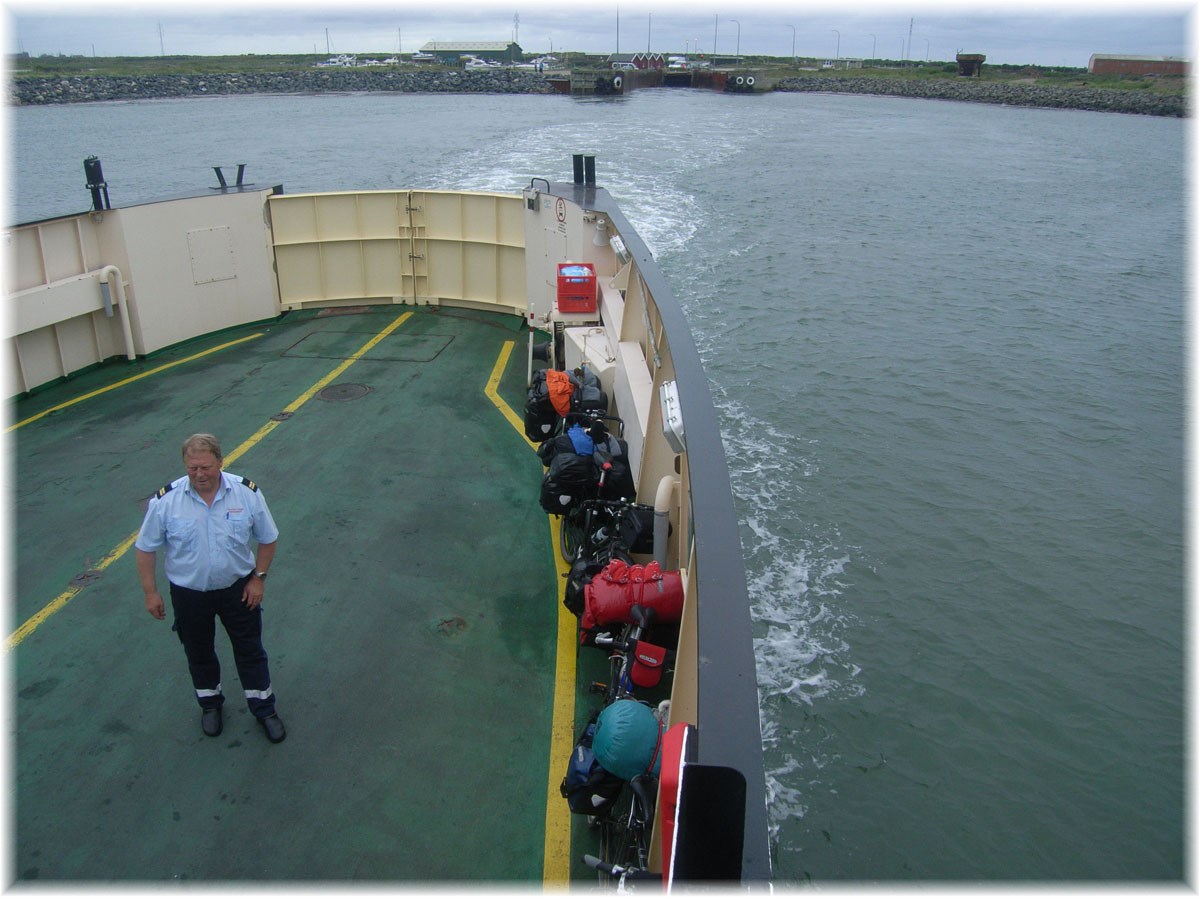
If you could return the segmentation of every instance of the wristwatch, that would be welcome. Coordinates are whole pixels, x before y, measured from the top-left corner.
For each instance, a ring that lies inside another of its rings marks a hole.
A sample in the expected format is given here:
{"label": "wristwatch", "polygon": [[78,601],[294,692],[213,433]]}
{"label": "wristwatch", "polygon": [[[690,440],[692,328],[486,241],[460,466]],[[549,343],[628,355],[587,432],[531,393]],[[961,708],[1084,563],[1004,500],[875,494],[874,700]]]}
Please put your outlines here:
{"label": "wristwatch", "polygon": [[257,578],[261,580],[267,578],[267,571],[255,570],[254,574]]}

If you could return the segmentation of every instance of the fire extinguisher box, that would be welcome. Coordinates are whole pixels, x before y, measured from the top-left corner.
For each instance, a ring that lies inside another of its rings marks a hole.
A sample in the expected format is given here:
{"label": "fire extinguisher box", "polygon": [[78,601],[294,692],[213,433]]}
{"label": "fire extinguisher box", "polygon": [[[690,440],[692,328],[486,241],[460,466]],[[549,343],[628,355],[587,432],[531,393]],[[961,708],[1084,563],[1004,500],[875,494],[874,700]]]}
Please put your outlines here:
{"label": "fire extinguisher box", "polygon": [[557,266],[557,297],[558,311],[566,313],[594,313],[597,308],[597,285],[594,267],[591,263],[564,263]]}

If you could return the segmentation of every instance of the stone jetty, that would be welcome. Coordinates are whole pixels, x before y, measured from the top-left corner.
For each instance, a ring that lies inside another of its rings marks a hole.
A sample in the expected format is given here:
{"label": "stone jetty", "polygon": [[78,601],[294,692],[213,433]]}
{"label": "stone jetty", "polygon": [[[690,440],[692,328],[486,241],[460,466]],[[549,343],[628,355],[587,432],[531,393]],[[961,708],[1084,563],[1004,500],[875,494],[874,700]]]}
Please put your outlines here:
{"label": "stone jetty", "polygon": [[[8,100],[9,105],[40,105],[119,100],[260,94],[298,94],[336,92],[381,92],[469,94],[554,94],[554,90],[544,74],[506,69],[457,71],[405,71],[358,68],[324,68],[291,72],[244,74],[184,74],[113,77],[80,77],[9,79]],[[1033,83],[991,81],[972,78],[920,79],[807,76],[784,78],[775,83],[774,90],[864,94],[1181,117],[1187,114],[1185,97],[1134,89],[1046,86]]]}
{"label": "stone jetty", "polygon": [[1043,86],[1035,83],[1001,82],[969,78],[943,79],[912,79],[804,77],[791,77],[778,81],[773,89],[782,91],[833,92],[961,101],[1004,105],[1114,112],[1160,116],[1183,117],[1186,113],[1184,96],[1154,93],[1147,90],[1079,87]]}
{"label": "stone jetty", "polygon": [[87,77],[14,79],[9,82],[9,105],[36,105],[119,100],[260,94],[295,94],[337,92],[463,93],[494,94],[549,94],[555,92],[544,76],[538,73],[512,70],[411,72],[345,68],[323,68],[304,71],[248,74],[183,74],[113,77]]}

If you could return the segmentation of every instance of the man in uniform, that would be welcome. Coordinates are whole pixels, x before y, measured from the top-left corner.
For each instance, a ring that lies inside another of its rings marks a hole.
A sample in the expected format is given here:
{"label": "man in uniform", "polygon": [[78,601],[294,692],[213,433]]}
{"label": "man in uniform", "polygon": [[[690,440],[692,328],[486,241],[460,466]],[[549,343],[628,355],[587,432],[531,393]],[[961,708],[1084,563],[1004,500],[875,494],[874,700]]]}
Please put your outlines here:
{"label": "man in uniform", "polygon": [[[156,585],[156,552],[165,546],[165,572],[169,581],[175,626],[185,651],[201,714],[202,731],[210,737],[221,734],[223,701],[220,665],[215,649],[215,619],[219,617],[232,643],[235,662],[250,710],[273,744],[282,741],[287,733],[276,712],[266,653],[262,644],[262,603],[266,576],[275,553],[278,531],[260,489],[251,480],[222,471],[223,456],[218,440],[210,434],[195,434],[183,442],[182,453],[186,475],[161,488],[151,499],[134,548],[147,611],[158,620],[165,619],[164,601]],[[257,545],[255,553],[250,548],[251,538]]]}

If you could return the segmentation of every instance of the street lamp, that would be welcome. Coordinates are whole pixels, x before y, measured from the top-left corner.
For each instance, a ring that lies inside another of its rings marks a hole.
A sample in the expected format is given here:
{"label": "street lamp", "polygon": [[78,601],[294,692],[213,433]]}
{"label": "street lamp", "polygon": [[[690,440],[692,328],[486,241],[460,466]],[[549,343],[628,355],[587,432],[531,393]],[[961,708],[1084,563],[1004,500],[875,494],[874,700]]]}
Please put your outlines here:
{"label": "street lamp", "polygon": [[873,34],[869,36],[873,37],[872,38],[872,51],[871,58],[874,59],[876,58],[875,54],[876,48],[876,35]]}
{"label": "street lamp", "polygon": [[928,39],[925,40],[926,46],[926,62],[930,61],[929,60],[930,50],[930,43]]}
{"label": "street lamp", "polygon": [[728,20],[737,25],[737,32],[735,50],[735,60],[740,61],[740,22],[737,20]]}
{"label": "street lamp", "polygon": [[796,62],[795,46],[796,36],[796,31],[795,26],[791,25],[787,25],[787,27],[791,28],[793,32],[792,49],[792,54],[793,66],[795,66]]}
{"label": "street lamp", "polygon": [[830,29],[837,35],[837,39],[835,55],[835,62],[840,60],[840,32],[836,29]]}

